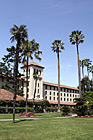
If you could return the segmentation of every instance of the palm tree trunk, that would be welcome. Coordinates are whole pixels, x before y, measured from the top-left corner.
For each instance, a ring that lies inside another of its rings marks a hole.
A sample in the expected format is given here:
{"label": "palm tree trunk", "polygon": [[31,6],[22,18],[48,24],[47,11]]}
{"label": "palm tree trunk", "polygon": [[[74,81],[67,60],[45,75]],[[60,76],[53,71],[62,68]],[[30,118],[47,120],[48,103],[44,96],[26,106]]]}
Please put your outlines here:
{"label": "palm tree trunk", "polygon": [[88,67],[87,65],[87,69],[88,77],[88,88],[90,92],[90,85],[89,76],[89,72]]}
{"label": "palm tree trunk", "polygon": [[28,57],[27,55],[27,60],[26,73],[26,86],[27,84],[26,89],[26,112],[28,112],[27,106],[28,108],[27,104],[28,92]]}
{"label": "palm tree trunk", "polygon": [[82,97],[81,90],[81,80],[80,69],[80,65],[79,56],[78,45],[77,46],[77,53],[78,65],[78,74],[79,86],[79,91],[80,97]]}
{"label": "palm tree trunk", "polygon": [[60,70],[59,57],[59,52],[57,53],[58,63],[58,111],[56,112],[60,113]]}
{"label": "palm tree trunk", "polygon": [[82,75],[84,79],[84,66],[82,66]]}
{"label": "palm tree trunk", "polygon": [[35,87],[33,100],[33,111],[34,109],[34,102],[36,91],[37,81],[37,77],[35,77],[36,81],[35,79]]}
{"label": "palm tree trunk", "polygon": [[19,45],[17,44],[15,57],[16,61],[15,59],[14,70],[14,91],[13,104],[13,123],[15,123],[15,106],[16,100],[17,88],[17,84],[18,70],[18,66],[19,52]]}

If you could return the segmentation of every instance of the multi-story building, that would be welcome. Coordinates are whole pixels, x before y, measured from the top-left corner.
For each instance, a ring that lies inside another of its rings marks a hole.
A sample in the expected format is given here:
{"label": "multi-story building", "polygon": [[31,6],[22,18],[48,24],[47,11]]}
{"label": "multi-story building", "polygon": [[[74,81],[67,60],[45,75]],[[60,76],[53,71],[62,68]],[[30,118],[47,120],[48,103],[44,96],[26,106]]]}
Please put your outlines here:
{"label": "multi-story building", "polygon": [[[55,105],[58,104],[58,85],[56,84],[51,83],[47,82],[44,82],[43,79],[43,71],[44,67],[34,62],[30,62],[28,66],[28,78],[29,82],[28,91],[28,99],[33,99],[34,97],[34,92],[35,94],[35,99],[38,100],[48,100],[50,103]],[[80,97],[79,94],[79,89],[76,89],[78,88],[68,86],[60,85],[60,104],[65,105],[70,105],[72,106],[76,104],[74,103],[73,102],[74,98],[78,98]],[[21,67],[21,72],[24,76],[21,77],[24,78],[25,78],[26,74],[26,67],[24,66]],[[26,83],[24,83],[24,97],[26,97]],[[34,77],[34,73],[37,72],[37,77]]]}

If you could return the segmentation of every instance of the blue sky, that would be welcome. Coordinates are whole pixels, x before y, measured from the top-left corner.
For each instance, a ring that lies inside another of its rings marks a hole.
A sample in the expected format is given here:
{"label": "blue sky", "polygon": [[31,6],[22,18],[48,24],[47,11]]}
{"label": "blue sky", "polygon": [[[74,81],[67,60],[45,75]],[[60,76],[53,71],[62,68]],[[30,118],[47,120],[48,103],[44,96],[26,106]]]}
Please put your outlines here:
{"label": "blue sky", "polygon": [[29,37],[29,40],[35,39],[40,45],[40,49],[43,53],[42,57],[42,61],[40,63],[39,61],[34,59],[33,61],[34,61],[44,66],[45,66],[44,75],[44,76],[43,80],[49,82],[57,83],[57,59],[56,54],[51,51],[51,44],[55,39],[61,40],[65,43],[64,45],[65,49],[60,55],[60,60],[61,84],[70,86],[74,86],[77,87],[78,85],[78,80],[77,61],[76,47],[70,44],[69,40],[69,36],[73,30],[81,30],[85,37],[84,42],[84,43],[79,46],[80,55],[80,59],[90,58],[93,61],[93,30],[92,31],[93,25],[93,0],[0,0],[0,61],[4,54],[6,54],[6,48],[11,46],[14,44],[11,44],[10,39],[11,35],[9,31],[13,26],[14,23],[18,26],[23,24],[27,25]]}

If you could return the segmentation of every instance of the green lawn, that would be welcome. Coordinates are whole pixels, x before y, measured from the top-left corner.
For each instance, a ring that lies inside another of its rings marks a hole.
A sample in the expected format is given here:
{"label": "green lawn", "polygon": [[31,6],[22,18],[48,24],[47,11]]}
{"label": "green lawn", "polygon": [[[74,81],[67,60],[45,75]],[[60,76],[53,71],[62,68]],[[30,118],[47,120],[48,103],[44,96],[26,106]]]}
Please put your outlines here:
{"label": "green lawn", "polygon": [[0,122],[0,140],[93,140],[93,118],[66,118],[62,119],[50,119],[40,120],[22,121],[18,122],[14,124],[10,121],[11,122]]}
{"label": "green lawn", "polygon": [[[59,113],[35,113],[37,119],[38,118],[46,118],[53,117],[57,117],[61,114]],[[11,114],[0,114],[0,119],[12,119],[13,117],[13,115]],[[22,118],[24,117],[20,117],[19,114],[16,114],[16,118]]]}

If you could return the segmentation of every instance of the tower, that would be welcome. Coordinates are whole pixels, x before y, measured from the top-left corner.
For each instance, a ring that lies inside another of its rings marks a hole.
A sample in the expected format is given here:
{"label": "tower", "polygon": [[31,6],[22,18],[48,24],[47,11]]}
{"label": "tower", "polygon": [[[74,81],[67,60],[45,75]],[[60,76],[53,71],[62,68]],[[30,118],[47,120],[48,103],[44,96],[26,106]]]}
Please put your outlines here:
{"label": "tower", "polygon": [[[29,83],[28,90],[28,99],[34,99],[32,98],[36,99],[41,100],[43,99],[43,71],[44,67],[34,62],[30,62],[28,65],[28,79]],[[25,81],[26,77],[26,66],[22,66],[21,68],[21,72],[24,76],[21,77],[24,78]],[[26,82],[24,82],[24,97],[26,97]]]}

